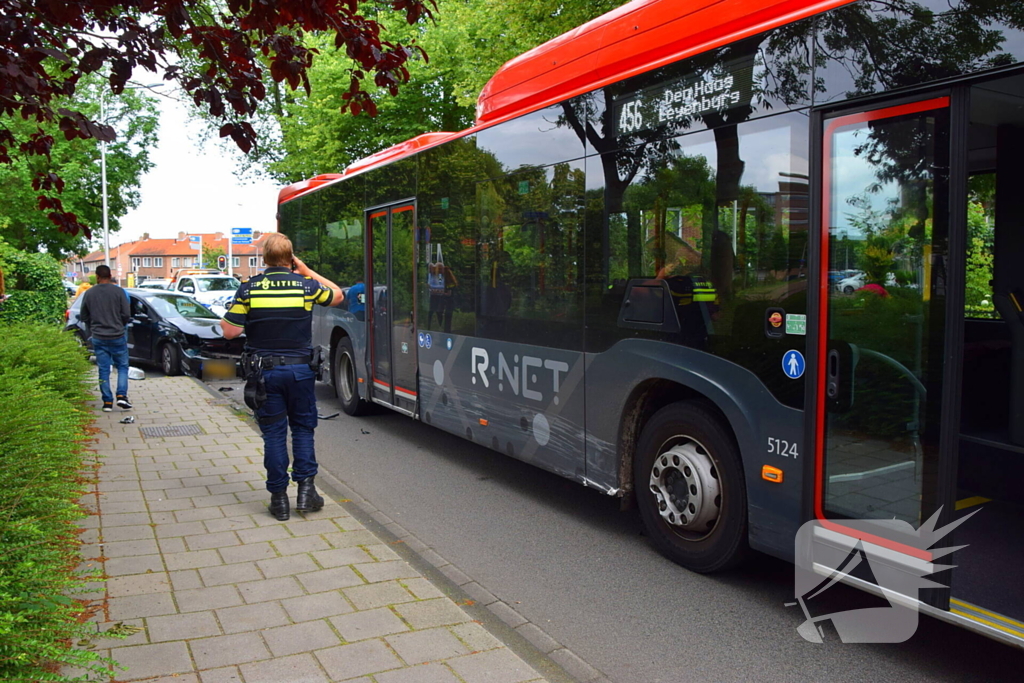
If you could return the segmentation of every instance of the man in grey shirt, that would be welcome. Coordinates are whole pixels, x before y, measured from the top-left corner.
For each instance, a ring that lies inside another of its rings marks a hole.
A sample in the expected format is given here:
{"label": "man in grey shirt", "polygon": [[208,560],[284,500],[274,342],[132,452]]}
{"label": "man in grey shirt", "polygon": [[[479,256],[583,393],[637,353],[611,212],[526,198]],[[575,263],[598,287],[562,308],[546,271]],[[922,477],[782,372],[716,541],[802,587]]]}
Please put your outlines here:
{"label": "man in grey shirt", "polygon": [[109,380],[111,364],[117,366],[117,406],[125,411],[133,408],[127,397],[129,364],[126,325],[130,319],[129,297],[125,291],[111,281],[111,269],[104,264],[96,268],[97,285],[83,292],[80,318],[87,328],[95,355],[99,373],[99,380],[104,412],[112,412],[114,397],[111,393]]}

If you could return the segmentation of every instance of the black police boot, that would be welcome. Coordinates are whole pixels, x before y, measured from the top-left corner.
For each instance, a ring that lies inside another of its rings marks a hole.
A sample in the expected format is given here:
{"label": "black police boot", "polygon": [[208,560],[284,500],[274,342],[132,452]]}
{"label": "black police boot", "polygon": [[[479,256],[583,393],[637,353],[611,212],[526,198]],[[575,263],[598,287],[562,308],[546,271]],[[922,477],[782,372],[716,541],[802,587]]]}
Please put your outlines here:
{"label": "black police boot", "polygon": [[277,520],[282,521],[290,520],[290,507],[287,489],[271,494],[270,512]]}
{"label": "black police boot", "polygon": [[296,511],[305,512],[319,511],[324,506],[324,500],[315,489],[314,482],[315,477],[310,477],[306,479],[298,482],[298,491],[296,501]]}

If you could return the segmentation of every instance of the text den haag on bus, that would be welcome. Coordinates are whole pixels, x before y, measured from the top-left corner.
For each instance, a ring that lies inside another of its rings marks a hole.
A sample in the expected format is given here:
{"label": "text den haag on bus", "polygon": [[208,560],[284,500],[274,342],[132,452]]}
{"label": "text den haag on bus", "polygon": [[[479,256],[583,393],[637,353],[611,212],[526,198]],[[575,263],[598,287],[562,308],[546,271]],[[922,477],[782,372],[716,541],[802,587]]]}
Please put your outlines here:
{"label": "text den haag on bus", "polygon": [[[874,561],[920,576],[935,571],[941,547],[970,544],[937,579],[950,588],[905,596],[924,611],[1018,645],[1024,642],[1024,592],[1006,579],[1024,556],[1021,538],[1024,464],[1024,171],[1024,34],[1019,4],[995,1],[648,0],[629,3],[504,65],[483,89],[471,129],[422,135],[332,173],[281,190],[278,220],[304,261],[333,280],[355,286],[347,308],[316,311],[315,339],[329,357],[328,374],[350,416],[377,403],[637,505],[654,545],[679,564],[704,573],[736,566],[750,548],[792,560],[798,528],[818,519],[812,546],[823,558],[860,539]],[[938,529],[976,510],[984,508],[947,537],[909,532],[933,517]],[[869,573],[854,572],[844,580],[877,592]],[[851,520],[902,520],[866,531]]]}

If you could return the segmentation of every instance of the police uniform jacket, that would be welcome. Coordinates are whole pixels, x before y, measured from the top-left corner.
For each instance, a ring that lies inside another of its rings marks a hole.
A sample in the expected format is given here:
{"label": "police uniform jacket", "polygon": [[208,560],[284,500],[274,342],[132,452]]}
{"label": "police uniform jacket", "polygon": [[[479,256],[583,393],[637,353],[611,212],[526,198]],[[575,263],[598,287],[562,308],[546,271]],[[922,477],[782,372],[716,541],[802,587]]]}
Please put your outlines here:
{"label": "police uniform jacket", "polygon": [[312,350],[312,305],[330,306],[333,296],[333,291],[311,278],[297,274],[285,267],[268,267],[265,272],[242,283],[224,320],[230,324],[245,328],[247,350],[263,355],[298,356],[308,355]]}

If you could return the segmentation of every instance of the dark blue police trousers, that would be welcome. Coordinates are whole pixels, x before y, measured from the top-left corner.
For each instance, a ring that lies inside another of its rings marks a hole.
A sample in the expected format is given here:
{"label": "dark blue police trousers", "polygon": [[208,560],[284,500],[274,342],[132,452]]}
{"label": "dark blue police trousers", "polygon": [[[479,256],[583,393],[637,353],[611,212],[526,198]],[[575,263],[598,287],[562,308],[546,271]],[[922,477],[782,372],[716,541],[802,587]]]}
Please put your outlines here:
{"label": "dark blue police trousers", "polygon": [[315,376],[313,370],[306,364],[276,366],[263,371],[267,395],[266,403],[259,410],[260,425],[264,440],[264,465],[267,471],[266,489],[272,493],[284,490],[288,485],[288,468],[287,433],[290,426],[292,435],[292,479],[297,482],[316,475],[318,470],[314,447],[314,432],[318,421],[315,394]]}

